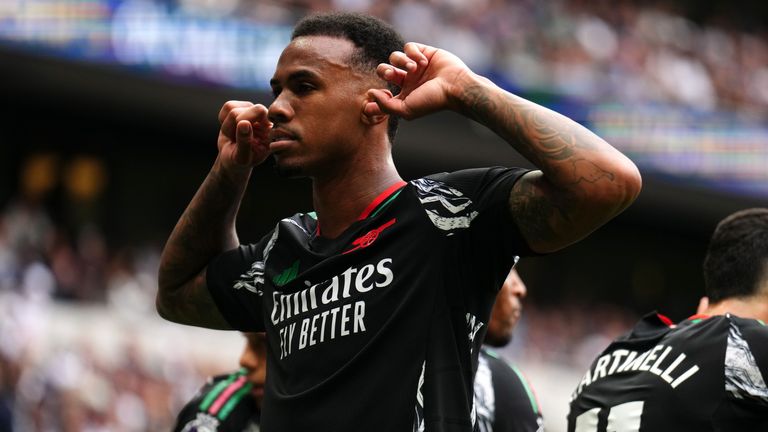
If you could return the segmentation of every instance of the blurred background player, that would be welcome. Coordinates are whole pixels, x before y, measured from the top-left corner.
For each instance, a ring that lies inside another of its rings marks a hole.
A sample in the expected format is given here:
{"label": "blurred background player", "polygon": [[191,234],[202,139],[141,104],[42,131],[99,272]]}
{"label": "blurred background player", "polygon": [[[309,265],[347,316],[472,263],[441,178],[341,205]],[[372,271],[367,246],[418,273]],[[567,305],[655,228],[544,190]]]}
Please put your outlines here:
{"label": "blurred background player", "polygon": [[627,334],[614,341],[594,362],[574,392],[568,422],[568,432],[612,431],[616,432],[713,431],[749,431],[768,430],[768,327],[764,324],[768,318],[768,208],[754,208],[733,213],[719,223],[712,236],[703,265],[706,296],[700,303],[697,314],[676,325],[665,316],[655,313],[648,314]]}
{"label": "blurred background player", "polygon": [[516,367],[503,359],[489,347],[502,347],[511,342],[513,331],[521,316],[523,299],[527,293],[526,287],[516,270],[512,268],[506,278],[496,298],[491,314],[483,346],[480,351],[478,369],[475,376],[474,391],[478,432],[543,431],[543,421],[538,402],[528,381]]}
{"label": "blurred background player", "polygon": [[266,372],[266,339],[264,333],[242,333],[247,340],[239,361],[241,368],[234,373],[212,377],[183,408],[179,414],[174,432],[258,432],[262,399]]}

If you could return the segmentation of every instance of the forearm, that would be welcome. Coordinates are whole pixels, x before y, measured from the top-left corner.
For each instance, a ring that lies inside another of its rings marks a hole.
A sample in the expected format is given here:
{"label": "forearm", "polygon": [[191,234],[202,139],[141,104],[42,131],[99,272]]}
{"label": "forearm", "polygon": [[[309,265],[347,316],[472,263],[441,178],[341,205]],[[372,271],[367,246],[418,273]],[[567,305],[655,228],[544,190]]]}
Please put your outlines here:
{"label": "forearm", "polygon": [[529,175],[525,182],[519,182],[510,199],[510,205],[516,220],[528,239],[541,251],[555,250],[581,238],[623,210],[633,202],[640,190],[641,182],[638,170],[629,159],[602,139],[575,121],[553,111],[500,89],[487,79],[469,74],[460,91],[460,108],[464,114],[488,127],[504,139],[522,155],[540,169],[542,173]]}
{"label": "forearm", "polygon": [[485,78],[475,76],[469,85],[464,88],[462,97],[464,113],[468,116],[490,128],[508,142],[522,155],[540,169],[554,186],[565,188],[589,188],[582,182],[593,183],[604,176],[607,180],[615,179],[616,171],[635,168],[631,161],[602,139],[577,122],[549,109],[504,91]]}
{"label": "forearm", "polygon": [[213,167],[178,221],[165,246],[160,259],[158,301],[173,295],[173,291],[197,276],[213,258],[222,252],[236,247],[239,243],[235,228],[237,213],[250,173],[250,169],[235,173],[224,171],[218,158]]}

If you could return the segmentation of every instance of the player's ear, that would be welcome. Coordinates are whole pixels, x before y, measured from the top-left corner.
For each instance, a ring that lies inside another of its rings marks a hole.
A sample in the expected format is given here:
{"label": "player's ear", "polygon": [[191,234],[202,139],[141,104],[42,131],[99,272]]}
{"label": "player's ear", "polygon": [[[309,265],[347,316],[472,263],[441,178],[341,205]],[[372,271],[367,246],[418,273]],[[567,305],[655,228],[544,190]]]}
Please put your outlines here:
{"label": "player's ear", "polygon": [[709,307],[709,300],[707,296],[705,296],[700,299],[697,309],[697,314],[706,314],[707,311]]}
{"label": "player's ear", "polygon": [[[375,125],[384,122],[388,119],[388,114],[383,112],[373,96],[369,92],[367,94],[361,110],[361,118],[364,124]],[[388,90],[380,90],[387,94],[390,98],[394,95]]]}

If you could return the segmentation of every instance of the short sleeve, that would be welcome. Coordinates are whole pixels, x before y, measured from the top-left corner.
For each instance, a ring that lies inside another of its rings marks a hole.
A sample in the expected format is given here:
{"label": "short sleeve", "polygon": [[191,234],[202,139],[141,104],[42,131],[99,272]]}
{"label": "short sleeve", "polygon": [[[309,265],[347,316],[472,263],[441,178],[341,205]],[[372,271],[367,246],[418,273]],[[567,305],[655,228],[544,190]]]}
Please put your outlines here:
{"label": "short sleeve", "polygon": [[215,258],[207,267],[206,280],[209,291],[220,312],[225,319],[234,329],[242,331],[265,331],[263,307],[264,265],[264,248],[267,243],[268,235],[261,242],[251,245],[244,245],[224,253]]}
{"label": "short sleeve", "polygon": [[756,320],[744,319],[729,315],[729,325],[724,367],[725,394],[729,403],[720,404],[712,415],[714,430],[740,431],[751,430],[768,430],[768,387],[765,382],[768,377],[768,327]]}
{"label": "short sleeve", "polygon": [[768,327],[756,320],[748,320],[731,317],[725,361],[726,392],[735,399],[744,401],[762,407],[768,420]]}
{"label": "short sleeve", "polygon": [[522,236],[509,211],[509,199],[512,188],[517,181],[530,170],[519,168],[489,167],[469,169],[435,175],[430,178],[444,183],[450,187],[457,190],[471,201],[471,207],[469,232],[482,241],[495,243],[495,246],[502,246],[507,255],[524,256],[535,255]]}
{"label": "short sleeve", "polygon": [[[485,292],[486,296],[496,294],[511,268],[521,256],[535,255],[521,234],[509,210],[509,196],[514,185],[528,170],[520,168],[491,167],[470,169],[430,176],[425,179],[434,183],[431,187],[437,197],[430,203],[434,208],[427,211],[440,212],[446,215],[439,222],[452,231],[444,230],[455,237],[457,272],[464,289],[474,292]],[[488,287],[479,291],[478,287]]]}

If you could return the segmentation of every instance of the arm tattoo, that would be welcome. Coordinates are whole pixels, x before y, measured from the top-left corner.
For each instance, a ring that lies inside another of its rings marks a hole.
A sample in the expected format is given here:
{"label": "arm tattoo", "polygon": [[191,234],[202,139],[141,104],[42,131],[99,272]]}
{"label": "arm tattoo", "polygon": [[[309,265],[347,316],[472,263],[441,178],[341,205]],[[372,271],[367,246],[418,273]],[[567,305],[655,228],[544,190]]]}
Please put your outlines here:
{"label": "arm tattoo", "polygon": [[534,183],[523,178],[516,182],[509,198],[509,207],[517,225],[521,232],[526,233],[526,238],[534,238],[547,243],[557,240],[557,234],[552,226],[552,221],[557,218],[570,222],[568,212],[561,206],[537,192]]}
{"label": "arm tattoo", "polygon": [[577,180],[574,183],[579,183],[583,181],[590,183],[595,183],[602,179],[606,179],[610,181],[614,181],[615,175],[612,173],[604,170],[597,165],[585,159],[579,159],[572,161],[574,176]]}
{"label": "arm tattoo", "polygon": [[234,215],[239,204],[241,186],[232,184],[214,168],[204,182],[180,218],[169,239],[165,249],[168,260],[162,260],[165,265],[163,274],[172,281],[187,280],[200,271],[211,258],[229,248],[236,246],[237,240],[234,234]]}
{"label": "arm tattoo", "polygon": [[580,150],[597,150],[593,140],[598,138],[578,124],[544,108],[518,99],[507,93],[490,93],[482,85],[475,85],[465,89],[465,97],[468,102],[465,114],[489,127],[513,145],[519,151],[537,165],[545,169],[547,164],[557,161],[566,161],[576,156]]}
{"label": "arm tattoo", "polygon": [[462,97],[465,115],[485,125],[513,146],[518,152],[542,171],[537,175],[528,175],[516,183],[511,192],[509,200],[510,211],[524,236],[535,250],[554,250],[582,237],[615,213],[618,206],[603,203],[598,207],[593,207],[594,198],[605,191],[618,189],[616,167],[612,163],[612,149],[608,144],[578,123],[553,111],[503,91],[499,91],[483,84],[474,84],[465,88]]}
{"label": "arm tattoo", "polygon": [[234,228],[235,217],[246,185],[236,184],[220,173],[217,166],[214,166],[177,223],[166,244],[161,259],[159,274],[158,309],[171,320],[200,325],[220,328],[227,325],[219,316],[206,287],[204,270],[211,259],[220,253],[237,246],[238,242]]}

